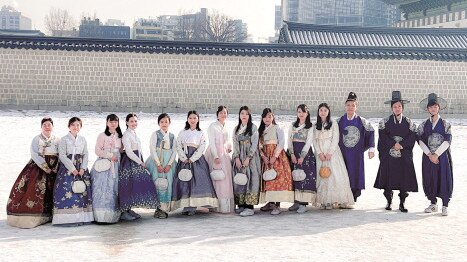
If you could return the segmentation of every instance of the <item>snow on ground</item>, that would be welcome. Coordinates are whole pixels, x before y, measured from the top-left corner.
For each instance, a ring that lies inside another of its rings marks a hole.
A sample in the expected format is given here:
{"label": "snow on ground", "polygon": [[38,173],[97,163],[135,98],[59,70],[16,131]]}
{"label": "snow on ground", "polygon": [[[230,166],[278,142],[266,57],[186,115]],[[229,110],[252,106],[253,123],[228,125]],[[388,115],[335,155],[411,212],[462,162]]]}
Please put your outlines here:
{"label": "snow on ground", "polygon": [[[466,196],[467,179],[464,175],[467,165],[467,119],[451,119],[453,136],[452,150],[454,165],[455,184],[453,198],[450,204],[448,217],[441,217],[440,213],[434,214],[422,213],[428,203],[423,194],[421,176],[421,151],[417,146],[414,152],[420,193],[410,193],[406,207],[410,210],[407,214],[384,210],[385,200],[381,191],[373,188],[379,161],[366,159],[366,187],[354,210],[321,210],[311,207],[309,212],[300,215],[293,212],[284,212],[278,216],[272,216],[256,209],[256,216],[243,218],[236,215],[198,214],[189,218],[176,213],[165,220],[152,219],[152,210],[137,210],[144,217],[139,221],[104,226],[92,225],[73,228],[55,227],[49,224],[32,229],[18,229],[6,225],[6,204],[11,187],[20,172],[29,159],[29,146],[32,138],[40,132],[40,119],[45,116],[52,116],[55,123],[55,134],[61,136],[67,133],[67,120],[74,115],[82,117],[84,124],[81,134],[87,138],[91,163],[96,159],[93,150],[97,135],[104,130],[106,113],[76,112],[14,111],[0,111],[0,127],[2,139],[0,145],[0,260],[45,260],[49,261],[70,259],[103,260],[118,259],[147,260],[151,258],[175,261],[270,261],[306,260],[389,261],[421,261],[430,260],[465,261],[467,233],[467,209],[463,206]],[[157,114],[141,114],[137,131],[143,143],[143,153],[146,158],[149,153],[148,143],[151,133],[157,129]],[[176,134],[183,128],[186,115],[174,114],[171,131]],[[214,119],[215,115],[201,115],[201,128],[205,130]],[[276,119],[282,127],[294,120],[295,116],[280,116]],[[231,130],[237,123],[236,111],[231,113],[227,125]],[[380,119],[370,119],[375,129]],[[394,207],[398,207],[398,198],[395,193]],[[259,123],[259,116],[254,116],[255,124]],[[121,125],[125,115],[120,113]],[[283,209],[291,205],[286,202]]]}

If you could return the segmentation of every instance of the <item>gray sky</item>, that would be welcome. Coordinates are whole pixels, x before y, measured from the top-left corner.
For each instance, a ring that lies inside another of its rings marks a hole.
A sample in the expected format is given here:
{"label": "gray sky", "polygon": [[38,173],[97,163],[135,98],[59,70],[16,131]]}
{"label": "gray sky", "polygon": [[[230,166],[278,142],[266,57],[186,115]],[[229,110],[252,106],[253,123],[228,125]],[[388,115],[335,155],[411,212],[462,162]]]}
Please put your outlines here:
{"label": "gray sky", "polygon": [[66,9],[79,21],[82,15],[86,15],[91,16],[96,14],[103,22],[110,18],[124,21],[126,25],[132,26],[133,22],[139,18],[144,18],[155,17],[161,15],[175,15],[192,11],[198,11],[202,7],[206,7],[210,10],[217,10],[234,18],[241,19],[248,24],[248,30],[254,41],[258,41],[258,38],[266,38],[274,35],[274,8],[275,4],[280,4],[280,0],[190,0],[110,0],[0,0],[0,6],[7,4],[12,5],[24,15],[32,19],[33,25],[33,29],[38,29],[46,32],[43,22],[45,16],[52,7]]}

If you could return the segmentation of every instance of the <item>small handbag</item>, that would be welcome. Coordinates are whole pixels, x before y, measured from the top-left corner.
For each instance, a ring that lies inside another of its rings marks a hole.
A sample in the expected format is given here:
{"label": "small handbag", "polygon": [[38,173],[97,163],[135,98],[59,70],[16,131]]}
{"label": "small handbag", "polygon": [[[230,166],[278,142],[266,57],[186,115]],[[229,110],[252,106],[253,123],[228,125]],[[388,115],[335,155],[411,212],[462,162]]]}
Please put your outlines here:
{"label": "small handbag", "polygon": [[94,164],[94,169],[98,172],[103,172],[109,170],[111,167],[112,162],[109,160],[105,158],[101,158],[101,159],[96,160]]}
{"label": "small handbag", "polygon": [[168,180],[167,178],[160,177],[156,178],[155,183],[155,184],[158,191],[167,191],[168,187]]}
{"label": "small handbag", "polygon": [[225,178],[225,174],[223,170],[221,169],[215,169],[210,172],[211,179],[214,181],[218,181],[226,179]]}
{"label": "small handbag", "polygon": [[80,178],[81,176],[78,175],[78,176],[74,176],[72,184],[72,189],[73,193],[80,194],[84,193],[86,190],[86,185],[82,178],[78,179],[77,177],[79,176]]}
{"label": "small handbag", "polygon": [[[247,184],[248,182],[248,178],[245,172],[237,172],[234,176],[233,180],[235,184],[240,185],[242,186]],[[242,171],[244,171],[243,169]]]}
{"label": "small handbag", "polygon": [[297,181],[297,182],[305,180],[306,176],[306,174],[303,169],[298,168],[295,166],[294,165],[294,170],[292,171],[292,175],[293,181]]}
{"label": "small handbag", "polygon": [[327,165],[326,167],[323,161],[321,168],[320,166],[320,168],[319,173],[320,177],[325,179],[330,177],[331,175],[331,170]]}
{"label": "small handbag", "polygon": [[268,181],[274,180],[277,176],[277,172],[273,169],[275,168],[271,168],[267,170],[263,173],[262,178],[263,176],[263,180]]}
{"label": "small handbag", "polygon": [[[182,181],[187,182],[191,180],[193,176],[190,168],[183,168],[179,171],[178,176],[178,178]],[[191,167],[191,164],[190,165]]]}

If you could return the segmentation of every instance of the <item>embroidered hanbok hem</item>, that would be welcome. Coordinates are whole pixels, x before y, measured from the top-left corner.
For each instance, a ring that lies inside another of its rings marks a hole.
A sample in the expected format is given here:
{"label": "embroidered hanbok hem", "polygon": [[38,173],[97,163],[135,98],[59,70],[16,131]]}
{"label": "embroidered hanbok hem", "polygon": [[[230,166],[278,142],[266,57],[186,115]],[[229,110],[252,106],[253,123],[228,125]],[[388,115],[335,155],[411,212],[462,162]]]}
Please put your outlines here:
{"label": "embroidered hanbok hem", "polygon": [[7,224],[11,226],[22,228],[32,228],[51,221],[52,216],[53,202],[53,188],[56,177],[56,172],[54,172],[58,163],[58,157],[54,155],[46,155],[44,158],[48,167],[53,171],[49,175],[39,167],[34,161],[30,160],[19,175],[12,188],[10,194],[7,204]]}
{"label": "embroidered hanbok hem", "polygon": [[[52,224],[56,225],[63,224],[75,224],[92,222],[94,219],[92,208],[92,199],[91,178],[89,173],[86,169],[82,177],[82,178],[86,185],[86,191],[80,194],[72,192],[72,185],[75,177],[68,170],[62,162],[60,162],[54,189],[54,207]],[[79,170],[83,160],[83,156],[79,154],[74,155],[74,160],[71,154],[67,157],[71,159],[76,169]]]}
{"label": "embroidered hanbok hem", "polygon": [[[179,208],[190,207],[204,207],[215,208],[219,206],[219,202],[210,177],[209,167],[203,155],[198,160],[190,164],[186,164],[180,161],[178,163],[173,179],[172,193],[171,210],[175,210]],[[178,177],[178,173],[182,168],[187,168],[191,170],[193,176],[190,181],[181,181]],[[186,155],[188,159],[193,155],[197,148],[188,146],[187,149],[188,151]]]}
{"label": "embroidered hanbok hem", "polygon": [[119,162],[115,162],[109,170],[101,172],[97,172],[94,168],[91,171],[92,186],[93,198],[93,208],[94,218],[96,222],[107,223],[115,223],[119,221],[121,213],[118,207],[118,172]]}
{"label": "embroidered hanbok hem", "polygon": [[[125,153],[122,153],[119,175],[118,189],[119,195],[119,209],[123,212],[133,208],[142,208],[157,209],[160,205],[155,185],[149,172],[145,168],[129,158]],[[139,154],[138,150],[133,151],[137,156]]]}

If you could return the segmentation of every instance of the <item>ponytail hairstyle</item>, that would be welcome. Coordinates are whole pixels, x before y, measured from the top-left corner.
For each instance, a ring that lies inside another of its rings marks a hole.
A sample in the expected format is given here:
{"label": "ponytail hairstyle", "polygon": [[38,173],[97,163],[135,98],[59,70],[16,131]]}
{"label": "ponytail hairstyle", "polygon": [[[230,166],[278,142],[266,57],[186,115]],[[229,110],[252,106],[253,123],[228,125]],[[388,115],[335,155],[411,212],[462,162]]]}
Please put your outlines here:
{"label": "ponytail hairstyle", "polygon": [[112,121],[117,121],[118,123],[118,125],[116,129],[116,132],[118,136],[118,138],[122,138],[122,132],[119,124],[119,120],[118,116],[114,114],[111,114],[106,117],[106,127],[104,133],[108,136],[112,135],[111,134],[107,125],[107,122]]}
{"label": "ponytail hairstyle", "polygon": [[198,121],[196,126],[196,130],[201,131],[200,126],[199,128],[200,117],[199,119],[199,114],[196,110],[192,110],[187,113],[187,120],[185,124],[185,128],[184,129],[186,130],[190,129],[190,125],[188,121],[188,119],[191,114],[195,114],[198,118]]}
{"label": "ponytail hairstyle", "polygon": [[242,123],[240,116],[241,112],[244,110],[248,112],[249,117],[246,129],[244,134],[247,135],[252,135],[252,126],[253,126],[251,113],[250,109],[246,106],[242,106],[239,110],[239,117],[238,124],[235,129],[235,134],[237,133],[240,128],[240,127]]}
{"label": "ponytail hairstyle", "polygon": [[[266,126],[265,125],[263,119],[264,118],[270,113],[273,114],[273,118],[274,116],[274,114],[271,108],[265,108],[262,113],[261,117],[262,117],[260,125],[258,130],[260,138],[262,136]],[[272,124],[276,125],[275,119],[274,117],[272,123]]]}

